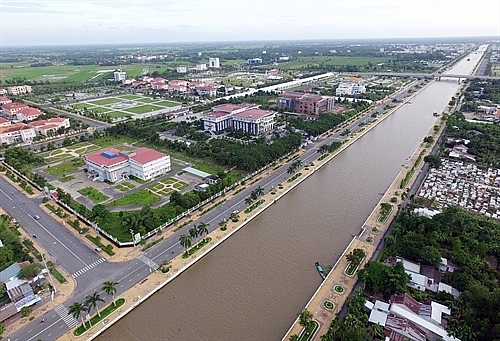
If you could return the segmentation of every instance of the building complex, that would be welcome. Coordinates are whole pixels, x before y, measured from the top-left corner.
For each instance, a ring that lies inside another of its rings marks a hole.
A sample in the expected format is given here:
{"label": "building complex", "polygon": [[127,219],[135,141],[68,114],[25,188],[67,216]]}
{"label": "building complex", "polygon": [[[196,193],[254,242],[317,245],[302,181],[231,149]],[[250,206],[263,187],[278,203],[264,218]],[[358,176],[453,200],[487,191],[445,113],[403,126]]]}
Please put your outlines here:
{"label": "building complex", "polygon": [[140,148],[131,152],[122,151],[112,148],[89,154],[84,157],[88,173],[88,177],[95,181],[106,181],[115,182],[125,180],[131,175],[143,180],[148,180],[166,173],[171,170],[171,165],[170,156],[164,154],[152,149],[146,148]]}
{"label": "building complex", "polygon": [[279,109],[291,111],[299,113],[303,115],[317,115],[332,111],[334,107],[334,97],[323,96],[315,94],[294,92],[284,92],[278,96],[277,105]]}
{"label": "building complex", "polygon": [[242,104],[238,105],[230,104],[224,104],[213,107],[211,112],[202,116],[200,120],[202,124],[203,130],[218,134],[224,132],[227,128],[231,127],[238,130],[255,135],[264,134],[274,130],[276,113],[272,111],[263,110],[252,104]]}
{"label": "building complex", "polygon": [[361,94],[366,92],[366,87],[365,87],[363,79],[361,78],[348,77],[341,81],[337,89],[336,90],[336,94],[337,96],[348,95],[354,95]]}

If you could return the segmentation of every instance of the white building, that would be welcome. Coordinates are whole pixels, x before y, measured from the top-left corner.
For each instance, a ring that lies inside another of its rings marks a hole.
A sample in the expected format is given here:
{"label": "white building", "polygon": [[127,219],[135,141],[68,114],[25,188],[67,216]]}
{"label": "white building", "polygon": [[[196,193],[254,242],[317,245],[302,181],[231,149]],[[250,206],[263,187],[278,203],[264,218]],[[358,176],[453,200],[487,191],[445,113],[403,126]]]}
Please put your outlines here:
{"label": "white building", "polygon": [[118,70],[113,73],[114,77],[114,81],[116,82],[120,82],[126,79],[126,72],[120,71],[122,70]]}
{"label": "white building", "polygon": [[44,136],[50,135],[50,133],[54,134],[61,128],[70,128],[70,123],[69,118],[57,117],[44,120],[39,120],[28,123],[28,126],[34,128],[36,132],[40,135],[46,135]]}
{"label": "white building", "polygon": [[25,143],[31,143],[36,135],[35,129],[25,124],[21,123],[12,124],[0,126],[0,144],[4,143],[8,144]]}
{"label": "white building", "polygon": [[259,109],[250,109],[237,114],[232,117],[232,125],[235,129],[240,130],[244,132],[249,133],[256,135],[262,134],[270,132],[274,130],[276,113],[272,111],[268,111]]}
{"label": "white building", "polygon": [[149,180],[170,171],[171,167],[170,156],[164,154],[152,149],[146,148],[140,148],[132,152],[122,152],[113,148],[89,154],[84,157],[88,171],[88,177],[101,181],[107,180],[113,182],[120,181],[128,178],[128,176],[132,175],[143,180]]}
{"label": "white building", "polygon": [[207,65],[203,63],[204,64],[196,64],[195,70],[196,69],[198,71],[202,71],[207,70]]}
{"label": "white building", "polygon": [[22,109],[17,112],[16,117],[18,120],[25,121],[31,121],[36,120],[39,116],[43,114],[39,109],[33,108],[29,107],[31,108],[26,108]]}
{"label": "white building", "polygon": [[9,103],[7,103],[3,105],[2,104],[3,114],[12,119],[16,119],[17,118],[17,114],[20,110],[29,108],[29,106],[23,103],[13,102]]}
{"label": "white building", "polygon": [[346,95],[355,95],[359,94],[364,93],[366,92],[366,88],[364,84],[364,82],[362,78],[345,78],[339,85],[337,89],[336,90],[336,94],[337,96]]}
{"label": "white building", "polygon": [[209,67],[212,68],[220,68],[220,63],[219,58],[209,58]]}
{"label": "white building", "polygon": [[29,85],[22,85],[20,86],[12,86],[7,88],[8,93],[12,95],[21,95],[29,93],[33,92],[32,91],[32,87]]}
{"label": "white building", "polygon": [[183,66],[180,66],[176,68],[177,73],[186,73],[187,71],[187,67]]}
{"label": "white building", "polygon": [[239,105],[231,104],[221,104],[223,105],[214,106],[211,113],[205,114],[200,118],[201,123],[204,130],[212,132],[217,134],[225,131],[228,127],[232,126],[232,117],[236,114],[252,108],[256,108],[256,106],[252,104],[243,104]]}

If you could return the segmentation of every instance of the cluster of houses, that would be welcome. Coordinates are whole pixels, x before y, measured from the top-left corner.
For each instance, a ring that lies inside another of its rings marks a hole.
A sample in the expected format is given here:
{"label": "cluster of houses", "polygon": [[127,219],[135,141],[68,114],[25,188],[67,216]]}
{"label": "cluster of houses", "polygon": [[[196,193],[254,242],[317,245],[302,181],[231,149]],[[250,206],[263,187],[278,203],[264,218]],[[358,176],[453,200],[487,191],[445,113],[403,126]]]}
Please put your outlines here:
{"label": "cluster of houses", "polygon": [[154,77],[144,76],[138,79],[130,79],[122,78],[122,76],[116,75],[115,80],[119,79],[120,82],[125,86],[136,89],[140,89],[163,90],[172,93],[184,93],[202,97],[206,96],[211,97],[215,97],[218,92],[226,94],[234,89],[234,86],[221,84],[214,82],[179,80],[169,80],[159,77]]}
{"label": "cluster of houses", "polygon": [[203,114],[200,118],[203,130],[211,133],[218,134],[223,133],[229,127],[254,135],[266,134],[274,130],[276,118],[276,112],[272,111],[259,109],[255,104],[223,104],[212,107],[212,112]]}
{"label": "cluster of houses", "polygon": [[20,263],[15,263],[0,272],[0,279],[1,285],[5,286],[6,291],[11,303],[9,303],[0,307],[0,322],[20,312],[23,307],[28,307],[41,301],[41,297],[37,293],[40,289],[40,284],[45,281],[44,275],[48,273],[47,269],[43,269],[40,274],[30,280],[17,278],[22,269],[30,264],[28,261]]}
{"label": "cluster of houses", "polygon": [[427,304],[420,303],[410,296],[406,294],[392,295],[389,302],[385,302],[378,300],[373,303],[369,301],[365,301],[365,307],[370,311],[369,322],[383,326],[386,341],[402,341],[406,340],[419,341],[434,340],[455,341],[461,341],[446,332],[447,321],[444,315],[450,315],[451,309],[441,304],[434,302]]}
{"label": "cluster of houses", "polygon": [[11,144],[19,143],[20,144],[30,144],[36,136],[50,136],[54,135],[62,128],[66,129],[70,127],[69,119],[60,117],[43,120],[38,120],[39,116],[43,115],[43,112],[36,108],[31,107],[23,103],[13,102],[6,97],[0,97],[0,103],[2,107],[2,117],[0,117],[0,143]]}
{"label": "cluster of houses", "polygon": [[85,155],[84,158],[87,170],[87,176],[94,181],[104,181],[117,182],[127,180],[130,175],[146,181],[162,175],[171,170],[171,165],[170,156],[149,148],[139,148],[133,151],[121,151],[114,148],[111,148]]}
{"label": "cluster of houses", "polygon": [[460,161],[455,161],[443,159],[442,166],[438,169],[432,169],[426,178],[417,195],[433,202],[439,210],[449,205],[459,206],[467,210],[480,213],[488,217],[500,219],[500,169],[493,168],[481,169],[477,165]]}

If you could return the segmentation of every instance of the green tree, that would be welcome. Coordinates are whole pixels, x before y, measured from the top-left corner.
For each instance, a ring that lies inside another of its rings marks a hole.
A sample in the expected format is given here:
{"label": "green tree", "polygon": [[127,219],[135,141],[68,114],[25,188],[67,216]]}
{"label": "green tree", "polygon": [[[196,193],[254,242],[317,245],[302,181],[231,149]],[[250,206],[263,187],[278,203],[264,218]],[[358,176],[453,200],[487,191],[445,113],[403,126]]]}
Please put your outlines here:
{"label": "green tree", "polygon": [[72,315],[77,320],[81,318],[83,328],[84,326],[85,328],[85,323],[83,317],[83,313],[87,311],[87,306],[84,304],[78,302],[74,302],[68,309],[68,314]]}
{"label": "green tree", "polygon": [[189,230],[189,234],[191,238],[192,239],[196,239],[198,236],[198,229],[196,225],[192,225],[194,226],[190,229]]}
{"label": "green tree", "polygon": [[105,281],[103,284],[102,289],[108,296],[111,295],[113,300],[113,303],[116,307],[115,299],[115,295],[117,291],[116,286],[118,283],[119,282],[109,281]]}
{"label": "green tree", "polygon": [[99,301],[100,302],[104,302],[104,299],[102,299],[99,293],[95,292],[93,294],[85,296],[86,300],[86,302],[85,303],[89,310],[89,313],[92,309],[96,309],[98,316],[101,316],[100,313],[98,306]]}
{"label": "green tree", "polygon": [[192,244],[192,239],[190,235],[182,234],[179,239],[180,245],[186,249],[187,250]]}
{"label": "green tree", "polygon": [[22,317],[27,317],[31,314],[32,310],[30,307],[22,307],[20,311]]}
{"label": "green tree", "polygon": [[43,268],[43,265],[39,263],[32,263],[22,269],[18,275],[18,278],[30,280],[38,275]]}
{"label": "green tree", "polygon": [[306,328],[309,327],[313,320],[313,316],[314,317],[312,313],[306,309],[303,309],[299,315],[299,323],[302,327]]}
{"label": "green tree", "polygon": [[200,222],[198,226],[198,235],[202,237],[205,235],[208,235],[209,232],[208,227],[210,225],[203,222]]}

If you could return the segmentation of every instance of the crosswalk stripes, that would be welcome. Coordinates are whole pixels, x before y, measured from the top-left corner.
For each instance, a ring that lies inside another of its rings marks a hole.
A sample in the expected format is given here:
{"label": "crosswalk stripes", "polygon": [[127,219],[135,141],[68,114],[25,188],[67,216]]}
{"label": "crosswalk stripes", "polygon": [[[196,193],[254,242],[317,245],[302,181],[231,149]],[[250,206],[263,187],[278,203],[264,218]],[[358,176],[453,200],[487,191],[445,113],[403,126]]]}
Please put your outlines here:
{"label": "crosswalk stripes", "polygon": [[57,313],[68,326],[68,327],[72,328],[76,326],[79,322],[70,314],[68,310],[65,306],[61,304],[54,309]]}
{"label": "crosswalk stripes", "polygon": [[72,274],[72,278],[76,278],[84,273],[89,270],[100,264],[106,260],[104,258],[100,258],[100,259],[90,264],[78,271]]}
{"label": "crosswalk stripes", "polygon": [[155,262],[149,258],[144,255],[139,255],[141,256],[136,257],[147,265],[154,270],[158,269],[159,267],[159,265]]}

